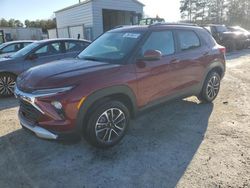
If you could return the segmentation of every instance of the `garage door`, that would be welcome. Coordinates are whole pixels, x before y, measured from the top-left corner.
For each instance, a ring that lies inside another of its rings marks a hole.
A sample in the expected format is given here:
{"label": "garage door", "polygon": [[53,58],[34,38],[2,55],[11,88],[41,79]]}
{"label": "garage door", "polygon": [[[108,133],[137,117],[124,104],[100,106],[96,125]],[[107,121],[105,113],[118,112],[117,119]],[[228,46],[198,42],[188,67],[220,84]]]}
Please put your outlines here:
{"label": "garage door", "polygon": [[59,28],[58,31],[58,37],[61,38],[69,38],[68,28]]}
{"label": "garage door", "polygon": [[84,27],[82,26],[71,26],[70,28],[69,26],[70,38],[76,38],[77,40],[79,34],[80,36],[80,38],[83,39],[84,37]]}

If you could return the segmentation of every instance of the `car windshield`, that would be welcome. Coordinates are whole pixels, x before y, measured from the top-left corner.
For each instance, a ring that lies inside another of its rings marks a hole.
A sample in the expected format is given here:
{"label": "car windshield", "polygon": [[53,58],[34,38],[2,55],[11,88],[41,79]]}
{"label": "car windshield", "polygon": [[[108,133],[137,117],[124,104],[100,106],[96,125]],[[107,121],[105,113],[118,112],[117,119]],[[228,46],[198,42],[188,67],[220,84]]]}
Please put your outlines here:
{"label": "car windshield", "polygon": [[17,58],[22,57],[26,55],[35,48],[41,44],[39,43],[35,43],[37,42],[30,44],[25,47],[12,55],[11,54],[11,58]]}
{"label": "car windshield", "polygon": [[100,37],[87,47],[83,52],[78,55],[78,58],[83,59],[97,61],[103,61],[111,63],[121,64],[126,57],[130,54],[140,39],[142,35],[142,32],[107,32]]}
{"label": "car windshield", "polygon": [[228,31],[227,27],[223,26],[218,26],[216,27],[218,32],[222,33],[223,32],[227,32]]}
{"label": "car windshield", "polygon": [[6,46],[7,44],[8,43],[4,43],[0,45],[0,50]]}

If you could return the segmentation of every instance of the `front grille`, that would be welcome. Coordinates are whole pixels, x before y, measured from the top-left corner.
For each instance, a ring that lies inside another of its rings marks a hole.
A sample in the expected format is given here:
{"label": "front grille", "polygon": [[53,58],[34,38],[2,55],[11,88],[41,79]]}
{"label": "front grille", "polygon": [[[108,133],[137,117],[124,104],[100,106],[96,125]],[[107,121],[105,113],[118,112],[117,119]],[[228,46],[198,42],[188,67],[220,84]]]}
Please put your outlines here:
{"label": "front grille", "polygon": [[20,112],[24,118],[25,117],[28,120],[32,122],[37,123],[39,119],[40,119],[42,114],[37,110],[34,106],[27,102],[22,100],[20,100]]}

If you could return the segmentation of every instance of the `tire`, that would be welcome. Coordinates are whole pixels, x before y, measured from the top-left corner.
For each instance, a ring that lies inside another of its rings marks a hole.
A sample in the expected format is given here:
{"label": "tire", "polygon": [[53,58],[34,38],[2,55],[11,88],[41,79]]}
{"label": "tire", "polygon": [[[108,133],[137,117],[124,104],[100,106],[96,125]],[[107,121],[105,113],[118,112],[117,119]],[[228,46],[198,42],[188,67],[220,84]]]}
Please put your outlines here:
{"label": "tire", "polygon": [[236,45],[234,41],[231,41],[229,40],[225,42],[225,45],[227,52],[232,52],[236,50]]}
{"label": "tire", "polygon": [[11,74],[5,73],[1,74],[0,75],[0,97],[9,97],[13,95],[14,93],[14,89],[16,80],[16,76]]}
{"label": "tire", "polygon": [[213,101],[214,101],[218,94],[220,89],[220,84],[221,78],[219,74],[215,71],[213,71],[209,73],[204,83],[200,96],[198,97],[201,102],[210,103]]}
{"label": "tire", "polygon": [[129,125],[130,118],[130,114],[128,108],[122,103],[118,101],[108,101],[104,103],[103,103],[92,110],[90,114],[89,113],[89,118],[87,122],[87,125],[84,131],[85,131],[85,139],[92,145],[99,148],[108,148],[118,144],[125,135]]}

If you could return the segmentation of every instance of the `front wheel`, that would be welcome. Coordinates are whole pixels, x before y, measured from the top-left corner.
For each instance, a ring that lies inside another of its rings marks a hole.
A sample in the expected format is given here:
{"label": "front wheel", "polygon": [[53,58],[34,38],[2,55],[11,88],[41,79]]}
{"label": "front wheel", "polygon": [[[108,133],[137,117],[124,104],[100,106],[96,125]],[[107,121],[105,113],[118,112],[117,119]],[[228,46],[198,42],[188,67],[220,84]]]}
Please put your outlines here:
{"label": "front wheel", "polygon": [[86,129],[85,128],[86,134],[86,138],[89,143],[96,147],[102,148],[106,148],[111,147],[117,144],[124,136],[128,127],[130,117],[128,108],[122,103],[118,101],[109,101],[105,103],[101,105],[100,105],[92,111],[89,118]]}
{"label": "front wheel", "polygon": [[11,74],[7,74],[3,73],[5,74],[0,74],[0,97],[8,97],[13,95],[14,91],[15,84],[16,80],[16,76],[15,76]]}
{"label": "front wheel", "polygon": [[217,96],[219,92],[220,88],[220,84],[221,78],[219,74],[217,72],[213,71],[209,73],[205,81],[203,86],[202,91],[199,97],[198,97],[200,101],[204,102],[208,102],[208,103],[213,101]]}

